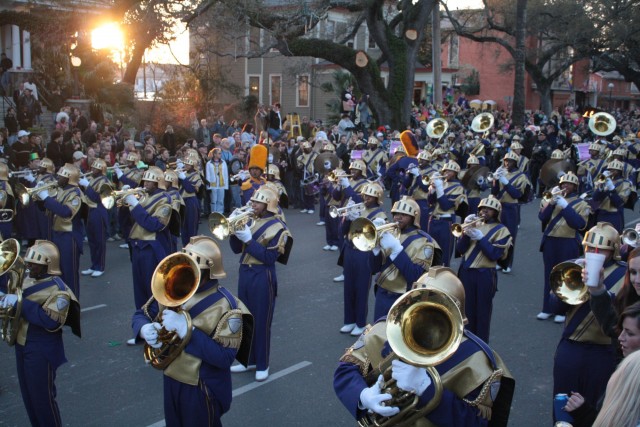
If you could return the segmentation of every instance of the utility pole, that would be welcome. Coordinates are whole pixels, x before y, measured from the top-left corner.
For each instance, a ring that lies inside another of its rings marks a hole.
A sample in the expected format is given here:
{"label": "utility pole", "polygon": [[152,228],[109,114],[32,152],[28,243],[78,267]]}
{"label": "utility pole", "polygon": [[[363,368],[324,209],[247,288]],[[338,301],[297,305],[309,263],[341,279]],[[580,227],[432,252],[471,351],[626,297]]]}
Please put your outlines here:
{"label": "utility pole", "polygon": [[432,54],[433,88],[433,100],[435,108],[442,107],[443,103],[442,91],[441,62],[441,36],[440,17],[439,2],[437,2],[432,13]]}

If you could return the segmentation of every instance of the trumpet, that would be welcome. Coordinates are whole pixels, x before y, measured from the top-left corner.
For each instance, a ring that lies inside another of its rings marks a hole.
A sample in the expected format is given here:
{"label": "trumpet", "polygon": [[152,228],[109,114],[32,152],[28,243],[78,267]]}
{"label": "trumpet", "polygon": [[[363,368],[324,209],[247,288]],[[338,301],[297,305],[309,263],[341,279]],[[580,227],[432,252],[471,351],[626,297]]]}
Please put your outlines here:
{"label": "trumpet", "polygon": [[143,201],[145,199],[147,192],[142,188],[134,188],[123,190],[113,190],[108,184],[104,184],[99,191],[102,205],[107,209],[111,209],[113,206],[120,207],[127,206],[124,200],[125,197],[129,195],[134,195],[139,201]]}
{"label": "trumpet", "polygon": [[335,206],[329,206],[329,214],[332,218],[343,217],[353,214],[359,214],[366,209],[364,203],[357,203],[359,204],[348,205],[339,209]]}
{"label": "trumpet", "polygon": [[222,214],[215,212],[211,213],[208,219],[208,224],[210,232],[219,240],[225,240],[230,234],[234,234],[247,226],[251,228],[253,224],[253,220],[254,212],[251,206],[245,206],[238,209],[227,218]]}
{"label": "trumpet", "polygon": [[340,179],[344,178],[348,178],[352,176],[351,174],[337,173],[334,171],[332,171],[327,174],[327,180],[333,183],[337,183]]}
{"label": "trumpet", "polygon": [[463,235],[466,230],[472,228],[476,228],[481,225],[486,221],[481,217],[477,217],[470,222],[464,223],[463,224],[455,223],[451,225],[451,231],[454,237],[459,238]]}
{"label": "trumpet", "polygon": [[23,207],[27,207],[30,203],[33,198],[37,198],[37,193],[43,190],[49,190],[49,196],[56,197],[58,184],[57,181],[47,184],[41,185],[31,188],[26,187],[20,183],[16,183],[14,186],[14,190]]}
{"label": "trumpet", "polygon": [[640,244],[640,237],[639,232],[632,228],[624,229],[621,235],[621,241],[626,244],[636,249]]}
{"label": "trumpet", "polygon": [[9,173],[9,175],[12,179],[14,177],[18,178],[27,176],[30,174],[35,175],[38,171],[38,169],[23,169],[25,170],[13,171]]}
{"label": "trumpet", "polygon": [[371,251],[375,247],[379,245],[379,241],[382,235],[386,232],[391,232],[394,236],[398,237],[400,233],[399,224],[395,222],[384,224],[380,226],[376,226],[371,220],[362,217],[353,221],[348,232],[348,238],[358,250],[365,252]]}
{"label": "trumpet", "polygon": [[559,196],[565,197],[564,196],[564,190],[559,187],[555,186],[551,191],[545,191],[542,196],[543,200],[548,203],[548,202],[552,201],[554,197]]}
{"label": "trumpet", "polygon": [[434,180],[439,179],[444,180],[446,177],[437,173],[433,173],[430,177],[428,174],[423,175],[421,179],[423,184],[423,185],[427,186],[431,184]]}
{"label": "trumpet", "polygon": [[608,173],[609,172],[604,172],[600,174],[599,174],[594,182],[595,185],[601,186],[605,185],[606,182],[610,177]]}
{"label": "trumpet", "polygon": [[[246,171],[242,171],[230,177],[229,180],[230,182],[239,181]],[[176,172],[179,172],[180,170],[181,169],[176,169]]]}
{"label": "trumpet", "polygon": [[122,167],[118,164],[120,163],[116,163],[112,166],[110,166],[106,168],[107,172],[110,171],[115,171],[113,170],[117,169]]}

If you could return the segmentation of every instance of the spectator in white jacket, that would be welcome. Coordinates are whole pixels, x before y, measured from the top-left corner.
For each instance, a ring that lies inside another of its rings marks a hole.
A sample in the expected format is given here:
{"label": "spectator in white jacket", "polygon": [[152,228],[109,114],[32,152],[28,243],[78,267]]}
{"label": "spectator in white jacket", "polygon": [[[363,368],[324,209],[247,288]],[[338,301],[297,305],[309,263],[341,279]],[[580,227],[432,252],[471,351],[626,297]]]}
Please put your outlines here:
{"label": "spectator in white jacket", "polygon": [[225,192],[229,187],[229,176],[226,162],[222,160],[222,150],[217,147],[211,150],[211,160],[208,161],[206,165],[206,179],[208,183],[208,188],[211,193],[211,212],[224,213],[224,200]]}

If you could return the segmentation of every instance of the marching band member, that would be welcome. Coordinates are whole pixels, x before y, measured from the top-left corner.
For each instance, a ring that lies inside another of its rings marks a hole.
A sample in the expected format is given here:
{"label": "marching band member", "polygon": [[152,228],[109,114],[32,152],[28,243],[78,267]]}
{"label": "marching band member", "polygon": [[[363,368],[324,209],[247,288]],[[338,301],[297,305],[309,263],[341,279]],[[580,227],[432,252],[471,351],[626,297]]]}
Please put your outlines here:
{"label": "marching band member", "polygon": [[[320,186],[320,203],[319,210],[323,216],[322,222],[324,223],[326,244],[322,249],[326,251],[335,251],[339,250],[341,243],[339,231],[340,218],[334,218],[329,215],[329,209],[332,207],[338,208],[345,204],[347,199],[343,199],[343,196],[340,183],[349,184],[349,177],[338,178],[333,182],[327,178],[323,180]],[[346,175],[345,171],[339,168],[337,168],[332,172],[337,175]]]}
{"label": "marching band member", "polygon": [[611,157],[610,162],[617,160],[621,162],[623,166],[621,173],[621,177],[626,180],[630,180],[630,176],[633,171],[633,167],[631,165],[627,160],[627,150],[622,147],[616,149],[611,152]]}
{"label": "marching band member", "polygon": [[[375,256],[372,269],[373,273],[379,272],[374,290],[375,294],[374,320],[384,316],[397,298],[409,289],[411,284],[433,265],[440,265],[442,261],[442,252],[436,241],[425,232],[420,229],[420,208],[414,200],[405,196],[394,204],[391,210],[394,222],[398,223],[400,235],[396,237],[390,232],[383,233],[379,240],[379,247],[374,248],[373,252]],[[382,219],[374,219],[376,226],[382,225]]]}
{"label": "marching band member", "polygon": [[389,161],[386,173],[386,177],[390,180],[391,184],[390,195],[392,203],[396,203],[405,193],[405,189],[404,185],[406,175],[410,169],[418,163],[416,157],[419,152],[418,142],[415,136],[412,132],[407,130],[402,132],[400,136],[400,140],[402,145]]}
{"label": "marching band member", "polygon": [[189,331],[186,318],[182,313],[166,309],[162,312],[162,321],[154,321],[159,310],[157,303],[150,304],[147,315],[142,309],[137,310],[132,319],[133,331],[153,347],[161,346],[158,335],[160,328],[175,332],[181,340],[187,340],[184,350],[163,370],[164,394],[164,413],[166,426],[221,426],[220,417],[230,409],[232,398],[232,383],[229,369],[235,358],[246,365],[251,338],[252,322],[251,315],[242,302],[228,290],[219,284],[219,280],[226,277],[219,248],[213,239],[205,236],[191,237],[190,243],[183,248],[182,252],[188,254],[199,265],[201,276],[196,293],[181,306],[181,310],[190,316],[193,328]]}
{"label": "marching band member", "polygon": [[276,218],[278,203],[278,195],[272,190],[263,186],[253,193],[251,204],[253,211],[253,222],[250,228],[248,225],[230,237],[231,250],[235,253],[241,253],[238,286],[238,296],[247,306],[254,317],[255,328],[248,365],[239,364],[231,367],[231,372],[245,372],[249,370],[256,370],[255,381],[265,381],[269,375],[271,326],[277,293],[277,279],[275,265],[276,261],[286,264],[293,241],[286,224]]}
{"label": "marching band member", "polygon": [[606,167],[606,179],[602,185],[596,182],[593,194],[593,201],[598,204],[595,210],[595,217],[597,222],[608,222],[620,233],[624,227],[624,208],[632,190],[632,183],[621,176],[624,167],[623,163],[617,160],[612,160]]}
{"label": "marching band member", "polygon": [[[45,157],[40,161],[40,165],[36,179],[36,182],[41,183],[45,185],[57,181],[54,162],[50,159]],[[51,240],[51,226],[52,222],[49,217],[50,212],[46,210],[36,209],[36,215],[40,239]]]}
{"label": "marching band member", "polygon": [[286,208],[288,207],[288,195],[285,187],[281,180],[280,169],[277,165],[273,164],[269,164],[267,168],[267,182],[272,183],[277,190],[277,193],[279,197],[279,204]]}
{"label": "marching band member", "polygon": [[597,178],[605,169],[606,163],[605,159],[600,158],[602,151],[604,147],[602,145],[595,143],[591,143],[588,150],[590,158],[580,162],[578,165],[577,174],[581,180],[581,187],[580,192],[585,192],[591,190],[593,187],[593,180]]}
{"label": "marching band member", "polygon": [[[544,227],[540,250],[543,254],[544,270],[544,280],[543,303],[541,312],[537,316],[538,320],[547,320],[555,311],[551,304],[550,293],[550,274],[553,267],[558,264],[565,261],[578,258],[582,254],[581,239],[581,233],[586,227],[591,208],[588,203],[578,196],[579,179],[575,174],[569,172],[560,178],[560,186],[552,190],[552,199],[548,201],[543,200],[538,216]],[[554,321],[561,324],[565,319],[562,313],[557,312]]]}
{"label": "marching band member", "polygon": [[[115,165],[114,170],[119,183],[119,188],[122,189],[125,185],[129,188],[136,188],[140,186],[142,177],[144,173],[143,169],[138,167],[139,155],[134,152],[130,152],[126,157],[127,165],[125,171],[121,170],[118,164]],[[117,217],[121,234],[126,243],[120,245],[121,248],[127,248],[131,250],[129,239],[131,228],[133,224],[131,216],[126,206],[123,206],[118,209]]]}
{"label": "marching band member", "polygon": [[[17,371],[22,397],[31,425],[36,426],[61,426],[62,422],[57,402],[55,381],[57,368],[67,361],[62,336],[62,327],[66,325],[70,326],[74,334],[80,337],[80,310],[78,302],[73,292],[60,278],[60,254],[57,247],[50,241],[38,240],[28,250],[24,260],[28,275],[23,284],[22,305],[18,327],[15,348]],[[0,298],[0,308],[4,309],[15,308],[18,298],[16,294],[3,294]]]}
{"label": "marching band member", "polygon": [[[337,207],[345,207],[349,200],[359,204],[362,200],[361,195],[361,191],[368,182],[365,176],[366,170],[366,166],[364,160],[353,160],[349,167],[351,177],[344,177],[339,180],[339,185],[334,187],[332,194],[332,201],[337,202]],[[329,239],[329,233],[337,238],[337,245],[336,249],[330,248],[332,250],[336,250],[343,245],[342,237],[345,235],[340,232],[340,226],[341,218],[332,218],[329,216],[326,221],[327,233],[327,239]]]}
{"label": "marching band member", "polygon": [[[349,239],[345,238],[339,264],[343,265],[344,295],[344,324],[340,330],[341,333],[349,333],[353,336],[358,336],[363,332],[367,322],[369,291],[371,286],[373,257],[372,252],[366,252],[358,250]],[[351,205],[363,202],[365,209],[360,213],[352,213],[346,216],[342,224],[342,235],[347,236],[352,221],[359,217],[363,217],[373,221],[379,218],[386,222],[386,215],[382,209],[384,190],[378,182],[368,182],[360,188],[361,200],[352,197]]]}
{"label": "marching band member", "polygon": [[[477,182],[471,183],[472,187],[470,188],[465,188],[466,194],[467,199],[468,209],[467,213],[471,215],[477,215],[478,211],[478,206],[480,202],[482,197],[481,193],[488,189],[489,187],[487,180],[482,176],[477,179]],[[475,166],[479,166],[479,161],[474,155],[470,155],[467,161],[467,166],[469,169]]]}
{"label": "marching band member", "polygon": [[[404,362],[394,355],[386,334],[387,327],[386,316],[366,329],[363,335],[343,355],[334,374],[334,391],[339,399],[356,420],[366,420],[370,426],[374,416],[392,417],[402,409],[411,409],[410,415],[417,413],[434,398],[435,392],[434,380],[424,367]],[[436,407],[411,425],[485,426],[491,421],[492,426],[507,426],[515,383],[514,379],[498,354],[471,332],[465,329],[459,346],[448,360],[435,366],[443,386],[442,396]],[[460,281],[451,270],[445,267],[431,267],[428,273],[419,278],[406,295],[407,299],[421,290],[434,290],[442,292],[452,299],[459,308],[463,323],[467,321],[465,314],[465,291]],[[415,408],[401,408],[388,401],[393,397],[386,388],[382,388],[385,381],[384,372],[391,366],[391,378],[395,380],[399,391],[414,393],[419,399]],[[425,324],[426,330],[430,325]]]}
{"label": "marching band member", "polygon": [[[521,154],[524,147],[520,143],[516,141],[511,143],[510,150],[519,156],[519,159],[517,165],[518,170],[528,175],[529,175],[529,165],[530,161],[527,157]],[[552,157],[553,159],[553,152]]]}
{"label": "marching band member", "polygon": [[[467,316],[469,322],[466,328],[488,343],[489,341],[493,299],[497,290],[497,280],[496,265],[498,261],[506,259],[511,242],[511,237],[508,229],[500,223],[499,218],[502,208],[500,202],[492,196],[480,200],[479,209],[479,216],[471,215],[466,217],[463,235],[457,240],[457,251],[462,254],[462,260],[457,274],[464,286],[467,304]],[[478,224],[470,225],[473,221],[478,219],[482,220]]]}
{"label": "marching band member", "polygon": [[101,201],[101,191],[105,185],[111,188],[110,182],[105,175],[107,170],[107,166],[105,161],[101,159],[95,159],[91,166],[91,182],[85,178],[81,178],[79,181],[80,186],[84,188],[84,201],[88,206],[87,231],[87,239],[89,244],[91,260],[91,268],[81,271],[82,275],[89,275],[94,278],[102,276],[105,270],[106,252],[106,244],[108,224],[108,211]]}
{"label": "marching band member", "polygon": [[171,218],[169,223],[170,237],[170,253],[175,253],[178,249],[178,239],[180,236],[182,225],[182,219],[184,215],[185,204],[180,194],[179,178],[175,170],[167,169],[164,173],[165,182],[168,187],[166,191],[167,196],[170,198],[172,210]]}
{"label": "marching band member", "polygon": [[379,146],[380,141],[375,137],[369,137],[367,145],[367,150],[363,151],[362,160],[366,165],[366,175],[367,179],[376,180],[379,176],[383,176],[385,173],[386,164],[389,160],[386,152],[381,148]]}
{"label": "marching band member", "polygon": [[448,153],[444,148],[439,147],[432,151],[432,167],[436,170],[441,170],[444,165],[447,161]]}
{"label": "marching band member", "polygon": [[[36,204],[30,202],[26,206],[21,203],[16,205],[16,214],[13,221],[16,234],[21,240],[27,240],[29,247],[38,239],[42,237],[39,226],[35,226],[41,214],[39,208]],[[33,188],[40,184],[30,171],[28,173],[19,177],[18,181],[27,188]],[[28,156],[27,165],[23,170],[27,171],[38,169],[40,161],[37,153],[30,153]],[[51,213],[47,213],[47,217],[50,225],[53,221]],[[71,286],[70,282],[65,282],[67,283]]]}
{"label": "marching band member", "polygon": [[[166,188],[164,174],[160,168],[152,166],[141,176],[145,195],[141,201],[133,194],[126,194],[123,207],[128,209],[133,220],[133,225],[128,236],[132,250],[131,255],[134,297],[135,309],[139,309],[152,297],[151,284],[154,271],[159,262],[171,252],[171,239],[168,227],[172,214],[171,200],[165,192]],[[127,345],[136,345],[136,338],[132,338],[127,341]]]}
{"label": "marching band member", "polygon": [[79,276],[79,259],[83,249],[84,231],[83,219],[78,215],[82,202],[82,191],[78,188],[80,176],[80,170],[73,165],[67,163],[57,172],[58,182],[57,196],[51,198],[47,189],[40,190],[37,194],[39,199],[44,202],[44,206],[52,215],[52,241],[65,256],[60,260],[61,278],[69,287],[78,299],[80,297]]}
{"label": "marching band member", "polygon": [[181,237],[183,247],[187,245],[192,237],[198,234],[198,227],[200,216],[200,202],[197,196],[200,188],[203,184],[200,173],[196,169],[196,165],[200,165],[200,158],[198,153],[183,157],[184,171],[177,171],[180,185],[180,194],[184,202],[184,217],[182,218]]}
{"label": "marching band member", "polygon": [[[588,302],[577,305],[569,306],[566,316],[565,326],[555,354],[553,374],[554,378],[554,387],[553,394],[578,392],[585,398],[585,403],[594,406],[605,391],[608,380],[616,366],[616,353],[612,338],[605,334],[593,315]],[[600,222],[586,233],[583,242],[585,252],[598,252],[605,255],[603,284],[613,294],[617,294],[623,285],[626,267],[619,259],[620,236],[614,227],[607,223]]]}
{"label": "marching band member", "polygon": [[407,190],[407,194],[418,203],[421,213],[420,228],[427,231],[429,222],[430,210],[428,198],[429,185],[424,183],[422,177],[438,171],[433,170],[430,164],[430,155],[425,149],[418,153],[417,158],[418,162],[416,166],[410,168],[406,177],[404,185]]}
{"label": "marching band member", "polygon": [[449,266],[451,256],[453,249],[453,237],[451,233],[451,225],[455,220],[456,212],[461,211],[466,212],[467,199],[464,189],[457,178],[457,174],[461,171],[459,165],[453,161],[449,161],[443,165],[441,171],[443,179],[437,178],[433,179],[429,186],[429,193],[428,200],[431,212],[427,231],[436,241],[442,250],[442,261],[444,266]]}
{"label": "marching band member", "polygon": [[[303,178],[303,183],[311,181],[315,174],[314,167],[314,160],[319,154],[312,150],[312,145],[307,141],[302,142],[302,153],[298,155],[296,162],[298,170],[302,172]],[[303,187],[303,208],[300,213],[314,214],[315,206],[315,195],[308,194]]]}
{"label": "marching band member", "polygon": [[491,192],[500,202],[502,207],[500,222],[508,228],[513,240],[506,263],[506,267],[502,269],[502,273],[510,273],[513,262],[513,256],[519,223],[518,204],[520,199],[524,197],[531,188],[531,183],[525,174],[517,169],[517,166],[519,158],[517,154],[510,152],[503,157],[503,166],[496,171],[496,175]]}
{"label": "marching band member", "polygon": [[13,229],[13,218],[15,214],[15,197],[13,193],[12,187],[9,182],[9,171],[8,166],[4,163],[0,162],[0,209],[10,209],[14,211],[14,215],[11,215],[11,220],[0,222],[0,239],[5,240],[11,238]]}
{"label": "marching band member", "polygon": [[254,192],[263,185],[266,181],[263,176],[263,174],[267,166],[268,151],[265,145],[256,145],[251,148],[248,166],[248,176],[246,172],[241,172],[241,178],[243,181],[241,185],[241,196],[242,204],[245,205],[249,202]]}

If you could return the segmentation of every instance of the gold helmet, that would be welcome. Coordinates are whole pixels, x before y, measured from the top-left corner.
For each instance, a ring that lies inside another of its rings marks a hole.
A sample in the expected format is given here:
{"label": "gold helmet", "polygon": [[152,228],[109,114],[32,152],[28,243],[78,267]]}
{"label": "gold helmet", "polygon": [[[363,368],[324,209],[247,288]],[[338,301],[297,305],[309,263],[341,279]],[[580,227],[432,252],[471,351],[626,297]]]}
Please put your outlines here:
{"label": "gold helmet", "polygon": [[47,173],[53,174],[55,171],[55,166],[52,160],[46,157],[44,157],[41,161],[39,167],[46,170]]}
{"label": "gold helmet", "polygon": [[467,161],[467,165],[478,165],[480,164],[479,160],[475,155],[471,154],[468,158]]}
{"label": "gold helmet", "polygon": [[512,160],[516,162],[516,165],[520,158],[520,157],[518,154],[511,151],[504,155],[503,160]]}
{"label": "gold helmet", "polygon": [[208,269],[209,271],[209,278],[214,279],[222,279],[226,278],[226,273],[223,268],[222,255],[219,247],[212,237],[204,236],[192,236],[189,243],[181,251],[192,257],[201,270]]}
{"label": "gold helmet", "polygon": [[273,164],[269,164],[268,167],[267,171],[267,175],[273,175],[275,180],[280,180],[280,172],[278,166],[277,166]]}
{"label": "gold helmet", "polygon": [[573,134],[571,138],[572,142],[581,142],[582,140],[582,139],[579,135],[575,134]]}
{"label": "gold helmet", "polygon": [[510,146],[511,149],[514,150],[518,149],[522,150],[524,147],[518,142],[512,142],[512,144]]}
{"label": "gold helmet", "polygon": [[518,135],[514,135],[512,138],[512,141],[520,141],[521,139],[522,138]]}
{"label": "gold helmet", "polygon": [[439,147],[434,150],[432,154],[433,157],[442,156],[447,154],[447,151],[443,148]]}
{"label": "gold helmet", "polygon": [[369,182],[363,186],[361,191],[361,195],[367,195],[372,197],[376,197],[378,205],[382,205],[383,201],[384,190],[381,185],[375,182]]}
{"label": "gold helmet", "polygon": [[322,146],[321,151],[322,152],[330,152],[335,153],[335,147],[332,143],[328,142]]}
{"label": "gold helmet", "polygon": [[450,160],[445,163],[442,167],[441,171],[443,172],[448,170],[451,171],[455,172],[456,174],[460,172],[460,166],[454,161]]}
{"label": "gold helmet", "polygon": [[126,157],[126,161],[131,162],[132,162],[135,164],[137,164],[140,159],[138,153],[134,152],[129,152]]}
{"label": "gold helmet", "polygon": [[25,262],[34,264],[47,265],[47,273],[54,275],[62,275],[59,264],[60,262],[60,254],[56,245],[50,241],[46,240],[36,240],[33,246],[29,248],[24,259]]}
{"label": "gold helmet", "polygon": [[395,202],[391,210],[391,213],[400,213],[412,216],[414,217],[414,224],[416,227],[420,227],[420,208],[416,201],[408,196],[403,196],[399,201]]}
{"label": "gold helmet", "polygon": [[102,159],[96,159],[91,163],[91,168],[100,170],[103,174],[106,174],[107,170],[107,166],[105,161]]}
{"label": "gold helmet", "polygon": [[599,222],[585,234],[582,244],[586,247],[590,247],[598,249],[606,249],[614,251],[614,259],[619,260],[620,236],[616,229],[608,222]]}
{"label": "gold helmet", "polygon": [[445,293],[453,299],[460,310],[463,319],[463,323],[467,325],[468,321],[465,312],[465,292],[463,284],[454,272],[450,268],[441,266],[433,266],[412,284],[412,289],[422,289],[429,288],[439,290]]}
{"label": "gold helmet", "polygon": [[624,148],[621,147],[616,149],[610,154],[613,156],[619,156],[623,157],[623,158],[627,156],[627,150]]}
{"label": "gold helmet", "polygon": [[308,141],[304,141],[301,146],[302,149],[311,149],[312,147],[310,142]]}
{"label": "gold helmet", "polygon": [[154,166],[150,166],[143,174],[142,181],[149,181],[158,183],[158,188],[163,189],[161,190],[166,190],[166,184],[163,171],[158,167]]}
{"label": "gold helmet", "polygon": [[478,210],[482,207],[486,207],[491,208],[495,210],[496,210],[500,215],[502,207],[500,201],[492,195],[489,195],[488,197],[481,200],[478,206]]}
{"label": "gold helmet", "polygon": [[420,160],[430,161],[431,159],[431,154],[426,150],[421,150],[417,155],[417,159]]}
{"label": "gold helmet", "polygon": [[554,149],[551,155],[551,159],[559,159],[561,160],[565,158],[564,153],[562,150],[558,149],[555,150]]}
{"label": "gold helmet", "polygon": [[164,177],[165,183],[169,183],[171,187],[178,189],[179,187],[179,182],[177,174],[174,170],[169,170],[169,169],[164,172]]}
{"label": "gold helmet", "polygon": [[626,165],[622,162],[618,160],[611,160],[606,167],[606,169],[611,170],[625,171],[624,170],[624,166]]}
{"label": "gold helmet", "polygon": [[9,179],[9,169],[6,163],[0,162],[0,181],[8,181]]}
{"label": "gold helmet", "polygon": [[601,152],[604,148],[604,146],[600,144],[595,143],[591,143],[589,146],[588,151],[596,151]]}
{"label": "gold helmet", "polygon": [[264,185],[254,192],[250,200],[253,201],[266,204],[266,210],[272,213],[278,214],[278,196],[276,192],[272,189]]}
{"label": "gold helmet", "polygon": [[569,171],[560,178],[559,183],[561,184],[566,182],[569,183],[579,186],[579,179],[573,172]]}
{"label": "gold helmet", "polygon": [[349,164],[349,169],[353,169],[361,171],[364,174],[366,174],[366,165],[364,161],[360,160],[354,160]]}
{"label": "gold helmet", "polygon": [[59,169],[57,175],[68,179],[68,184],[75,186],[78,186],[80,177],[80,171],[75,165],[67,163]]}

